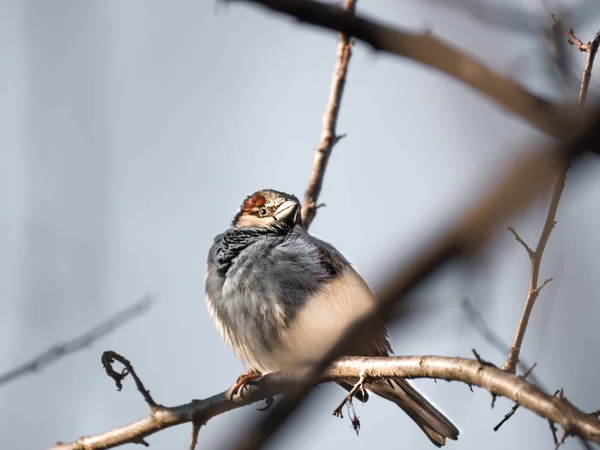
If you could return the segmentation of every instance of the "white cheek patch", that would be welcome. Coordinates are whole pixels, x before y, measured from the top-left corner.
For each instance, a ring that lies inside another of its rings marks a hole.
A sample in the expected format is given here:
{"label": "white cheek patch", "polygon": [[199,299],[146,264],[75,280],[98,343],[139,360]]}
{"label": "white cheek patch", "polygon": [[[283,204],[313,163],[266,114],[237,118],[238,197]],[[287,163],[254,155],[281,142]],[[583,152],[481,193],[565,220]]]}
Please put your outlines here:
{"label": "white cheek patch", "polygon": [[273,217],[260,218],[256,216],[252,215],[241,215],[238,219],[236,225],[238,227],[265,227],[273,225]]}

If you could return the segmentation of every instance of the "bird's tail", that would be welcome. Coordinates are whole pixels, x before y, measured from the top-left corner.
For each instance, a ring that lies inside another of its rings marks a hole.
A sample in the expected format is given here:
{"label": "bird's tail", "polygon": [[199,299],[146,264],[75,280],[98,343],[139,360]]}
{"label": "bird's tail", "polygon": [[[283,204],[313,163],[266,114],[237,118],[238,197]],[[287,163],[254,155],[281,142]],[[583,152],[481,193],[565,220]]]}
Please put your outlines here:
{"label": "bird's tail", "polygon": [[454,424],[432,405],[406,381],[402,379],[397,380],[379,381],[369,384],[368,389],[379,396],[393,402],[409,415],[412,420],[421,428],[434,445],[438,447],[445,445],[446,439],[457,440],[459,431]]}

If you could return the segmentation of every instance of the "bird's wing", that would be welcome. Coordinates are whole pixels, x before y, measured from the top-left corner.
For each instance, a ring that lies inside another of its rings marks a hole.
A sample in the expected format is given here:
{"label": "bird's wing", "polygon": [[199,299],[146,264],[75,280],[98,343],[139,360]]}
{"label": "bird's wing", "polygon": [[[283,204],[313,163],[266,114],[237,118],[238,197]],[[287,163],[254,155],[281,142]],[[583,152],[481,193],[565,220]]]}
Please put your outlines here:
{"label": "bird's wing", "polygon": [[[373,294],[366,283],[351,266],[347,265],[344,270],[333,277],[310,297],[289,326],[286,335],[286,348],[292,352],[296,361],[314,360],[321,357],[348,329],[355,321],[372,310],[375,304],[375,299]],[[361,356],[387,356],[390,350],[387,334],[384,326],[380,324],[373,327],[368,335],[357,337],[349,347],[344,350],[344,355]]]}

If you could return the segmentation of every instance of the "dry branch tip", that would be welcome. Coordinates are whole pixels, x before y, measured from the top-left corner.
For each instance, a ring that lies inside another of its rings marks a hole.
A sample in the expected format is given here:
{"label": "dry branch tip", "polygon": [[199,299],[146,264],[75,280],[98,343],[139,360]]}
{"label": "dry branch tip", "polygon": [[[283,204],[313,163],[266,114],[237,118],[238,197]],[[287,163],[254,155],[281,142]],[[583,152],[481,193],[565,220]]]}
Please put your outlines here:
{"label": "dry branch tip", "polygon": [[518,234],[515,229],[511,226],[509,226],[508,229],[514,236],[517,241],[524,247],[528,254],[532,260],[535,254],[534,252],[528,245]]}
{"label": "dry branch tip", "polygon": [[[146,402],[152,410],[156,409],[158,405],[154,400],[150,394],[150,391],[146,389],[143,383],[136,373],[130,361],[121,355],[113,351],[105,351],[101,358],[103,366],[108,376],[114,380],[118,391],[121,391],[123,381],[127,375],[131,375],[135,382],[137,388]],[[115,360],[121,363],[125,368],[120,372],[115,371],[112,366]]]}

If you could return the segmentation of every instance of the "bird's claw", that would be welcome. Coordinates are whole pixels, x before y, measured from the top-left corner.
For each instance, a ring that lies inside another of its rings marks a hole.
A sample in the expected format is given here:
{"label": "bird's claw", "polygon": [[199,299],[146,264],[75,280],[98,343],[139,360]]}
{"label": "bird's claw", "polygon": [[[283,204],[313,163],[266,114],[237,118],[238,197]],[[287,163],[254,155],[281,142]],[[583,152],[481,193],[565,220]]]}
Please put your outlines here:
{"label": "bird's claw", "polygon": [[267,397],[265,400],[266,405],[264,407],[260,408],[256,408],[257,411],[263,412],[268,410],[272,406],[274,402],[274,398],[272,397]]}
{"label": "bird's claw", "polygon": [[230,395],[230,400],[239,393],[243,397],[243,391],[248,385],[255,384],[254,382],[262,377],[262,374],[252,371],[248,371],[238,377],[235,384],[232,389]]}

